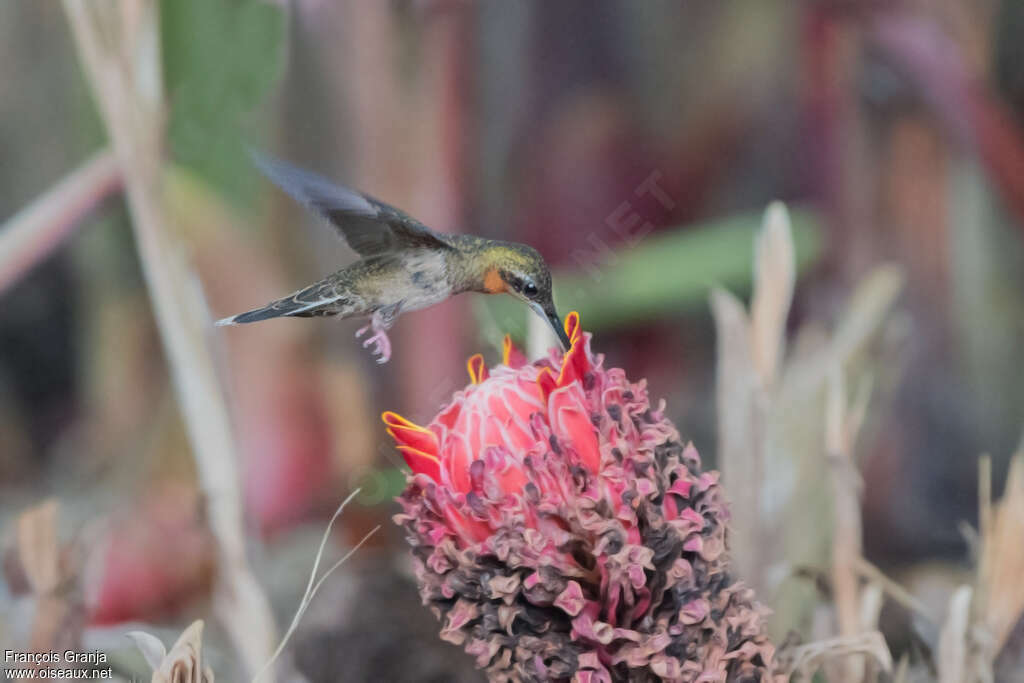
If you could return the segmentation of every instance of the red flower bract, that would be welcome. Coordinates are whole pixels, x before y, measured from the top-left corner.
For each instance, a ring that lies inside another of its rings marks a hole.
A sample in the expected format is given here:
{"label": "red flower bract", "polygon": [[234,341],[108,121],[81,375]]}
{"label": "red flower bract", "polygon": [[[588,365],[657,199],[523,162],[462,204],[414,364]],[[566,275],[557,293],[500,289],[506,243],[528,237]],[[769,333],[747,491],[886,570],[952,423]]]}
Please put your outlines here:
{"label": "red flower bract", "polygon": [[590,353],[590,335],[583,332],[575,312],[564,323],[572,347],[530,365],[506,338],[503,363],[489,371],[478,354],[469,360],[470,383],[424,428],[388,411],[382,418],[412,471],[395,520],[406,528],[414,553],[422,598],[444,622],[442,637],[463,646],[495,680],[654,680],[687,681],[766,680],[771,674],[772,647],[762,630],[762,610],[752,602],[752,592],[729,578],[724,550],[727,514],[716,473],[702,472],[695,448],[683,445],[661,406],[651,409],[644,382],[630,383],[621,369],[603,369],[603,359]]}
{"label": "red flower bract", "polygon": [[[528,365],[506,339],[504,364],[496,368],[492,378],[479,353],[469,359],[468,366],[472,384],[457,395],[425,430],[392,412],[385,412],[383,418],[413,472],[425,474],[438,483],[464,494],[473,489],[470,474],[472,462],[482,458],[494,465],[497,482],[506,493],[521,492],[527,479],[523,471],[524,459],[532,452],[539,455],[551,442],[538,445],[540,435],[530,422],[539,415],[551,432],[576,455],[576,459],[596,473],[600,465],[596,432],[591,424],[581,383],[587,370],[586,364],[566,365],[556,377],[550,364]],[[571,315],[566,325],[572,325],[576,338],[581,338],[577,317]]]}

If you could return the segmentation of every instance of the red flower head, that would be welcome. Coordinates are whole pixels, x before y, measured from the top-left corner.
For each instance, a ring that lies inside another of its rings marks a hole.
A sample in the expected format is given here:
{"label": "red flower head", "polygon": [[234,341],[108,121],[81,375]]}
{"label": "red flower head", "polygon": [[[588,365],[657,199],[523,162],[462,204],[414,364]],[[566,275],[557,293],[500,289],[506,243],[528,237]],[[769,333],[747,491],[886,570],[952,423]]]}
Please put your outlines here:
{"label": "red flower head", "polygon": [[762,629],[762,612],[748,590],[728,577],[724,552],[726,512],[716,473],[703,472],[694,446],[683,446],[674,427],[664,416],[664,403],[652,410],[644,382],[630,383],[621,369],[603,369],[603,358],[590,353],[590,335],[582,331],[577,313],[564,321],[571,348],[530,365],[506,337],[503,363],[488,371],[480,354],[468,360],[471,382],[424,428],[388,411],[382,418],[412,471],[395,520],[406,528],[416,559],[421,596],[445,622],[441,637],[463,646],[495,680],[643,680],[700,681],[765,680],[769,675],[773,650]]}

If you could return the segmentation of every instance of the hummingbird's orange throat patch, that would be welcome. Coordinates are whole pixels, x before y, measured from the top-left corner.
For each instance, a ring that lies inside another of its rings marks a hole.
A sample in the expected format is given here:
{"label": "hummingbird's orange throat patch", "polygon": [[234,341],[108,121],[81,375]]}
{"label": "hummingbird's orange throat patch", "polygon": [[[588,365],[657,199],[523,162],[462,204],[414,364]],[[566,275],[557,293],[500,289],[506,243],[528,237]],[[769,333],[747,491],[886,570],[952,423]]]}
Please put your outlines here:
{"label": "hummingbird's orange throat patch", "polygon": [[492,268],[487,270],[484,277],[484,288],[486,292],[495,294],[505,292],[507,288],[507,285],[499,273],[498,268]]}

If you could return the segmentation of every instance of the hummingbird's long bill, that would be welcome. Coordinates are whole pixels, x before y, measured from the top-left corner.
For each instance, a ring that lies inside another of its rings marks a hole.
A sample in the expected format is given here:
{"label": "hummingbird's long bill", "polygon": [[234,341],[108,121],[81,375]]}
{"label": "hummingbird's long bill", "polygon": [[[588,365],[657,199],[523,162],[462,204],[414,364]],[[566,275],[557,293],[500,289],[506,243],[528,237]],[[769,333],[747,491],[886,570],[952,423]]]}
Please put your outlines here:
{"label": "hummingbird's long bill", "polygon": [[563,350],[569,350],[571,343],[563,327],[562,321],[553,307],[547,309],[539,303],[533,303],[529,305],[538,315],[549,323],[557,336]]}

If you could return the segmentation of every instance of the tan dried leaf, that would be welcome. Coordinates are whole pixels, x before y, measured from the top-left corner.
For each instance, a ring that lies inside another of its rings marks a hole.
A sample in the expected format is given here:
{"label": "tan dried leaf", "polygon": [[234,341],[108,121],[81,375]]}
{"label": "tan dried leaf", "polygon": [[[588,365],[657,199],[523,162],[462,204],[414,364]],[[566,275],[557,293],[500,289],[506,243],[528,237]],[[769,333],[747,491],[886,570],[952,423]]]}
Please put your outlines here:
{"label": "tan dried leaf", "polygon": [[843,363],[877,330],[902,290],[905,277],[897,265],[889,264],[876,267],[859,283],[850,298],[838,327],[835,331],[833,345],[835,356]]}
{"label": "tan dried leaf", "polygon": [[756,417],[762,389],[758,384],[751,353],[749,320],[742,304],[733,294],[721,289],[714,289],[709,297],[716,329],[717,351],[716,394],[719,442],[718,449],[718,465],[730,494],[732,519],[730,534],[734,565],[739,575],[757,588],[761,562],[757,554],[760,532],[759,493],[762,486],[760,475],[764,466],[759,460],[760,453],[755,447],[765,436],[751,428],[751,424],[762,424]]}
{"label": "tan dried leaf", "polygon": [[970,622],[970,608],[973,591],[970,586],[961,586],[955,591],[950,599],[947,617],[939,636],[936,659],[939,683],[963,683],[969,680],[967,676],[968,664],[968,654],[967,639]]}
{"label": "tan dried leaf", "polygon": [[907,683],[909,676],[910,665],[909,662],[909,655],[903,654],[899,661],[893,676],[893,683]]}
{"label": "tan dried leaf", "polygon": [[749,414],[743,408],[749,408],[755,389],[749,335],[750,325],[742,303],[728,291],[716,288],[711,292],[710,303],[716,330],[717,360],[717,399],[720,437],[724,443],[720,445],[720,459],[728,460],[731,451],[736,449],[743,458],[749,453],[748,438]]}
{"label": "tan dried leaf", "polygon": [[203,666],[201,656],[203,620],[196,620],[183,632],[169,652],[164,653],[164,646],[155,636],[141,631],[134,631],[126,634],[133,639],[153,670],[152,683],[214,683],[214,675],[211,669]]}
{"label": "tan dried leaf", "polygon": [[58,504],[52,498],[21,513],[17,521],[17,545],[19,557],[25,575],[35,595],[43,595],[53,592],[61,582],[60,553],[57,536],[57,524]]}
{"label": "tan dried leaf", "polygon": [[[754,437],[749,432],[750,416],[756,388],[753,374],[748,319],[742,303],[728,291],[714,288],[710,296],[711,308],[716,329],[717,361],[716,395],[718,419],[720,467],[726,477],[736,475],[749,466],[750,440]],[[735,467],[740,468],[733,472],[725,472]],[[738,493],[733,487],[732,492],[734,498]],[[731,487],[737,482],[730,482]]]}
{"label": "tan dried leaf", "polygon": [[792,676],[800,676],[799,680],[809,680],[821,667],[824,663],[845,657],[856,655],[866,655],[872,657],[885,672],[891,672],[893,665],[892,657],[884,638],[879,631],[871,631],[852,637],[838,637],[809,643],[796,647],[789,653],[790,663],[788,673]]}
{"label": "tan dried leaf", "polygon": [[751,345],[754,364],[763,385],[768,386],[774,383],[784,351],[786,323],[791,306],[796,277],[795,254],[788,211],[781,202],[774,202],[766,209],[761,230],[756,238],[754,262],[754,286],[751,304]]}
{"label": "tan dried leaf", "polygon": [[991,515],[991,532],[984,540],[982,566],[984,571],[979,578],[984,590],[985,597],[982,619],[991,633],[995,654],[1002,649],[1014,628],[1024,616],[1024,555],[1024,452],[1020,452],[1012,459],[1003,496]]}

